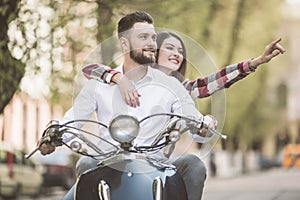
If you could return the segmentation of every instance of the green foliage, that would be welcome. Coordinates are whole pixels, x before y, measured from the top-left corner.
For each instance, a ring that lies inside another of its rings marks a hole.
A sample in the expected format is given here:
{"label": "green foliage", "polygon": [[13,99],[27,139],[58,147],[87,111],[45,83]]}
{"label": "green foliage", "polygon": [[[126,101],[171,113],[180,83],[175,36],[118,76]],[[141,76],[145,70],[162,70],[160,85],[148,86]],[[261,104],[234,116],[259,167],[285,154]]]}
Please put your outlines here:
{"label": "green foliage", "polygon": [[21,79],[24,74],[24,65],[19,61],[12,57],[7,46],[9,40],[7,35],[8,25],[13,19],[17,17],[18,13],[18,6],[19,0],[3,0],[0,4],[0,48],[1,52],[0,57],[0,64],[1,68],[0,79],[0,95],[1,93],[0,102],[0,114],[2,113],[6,105],[7,105],[17,89],[18,89],[19,83]]}
{"label": "green foliage", "polygon": [[[72,98],[65,94],[74,95],[70,92],[80,88],[80,85],[74,87],[77,76],[81,74],[81,67],[85,62],[85,57],[100,43],[114,35],[118,19],[124,14],[136,10],[145,10],[154,17],[156,27],[171,29],[187,36],[205,49],[219,69],[226,65],[248,59],[259,55],[267,44],[274,39],[279,16],[278,13],[282,0],[249,1],[239,0],[229,0],[225,1],[217,0],[188,0],[184,1],[170,0],[166,1],[156,0],[149,1],[143,0],[129,0],[125,2],[120,0],[103,0],[87,1],[69,0],[61,2],[55,1],[41,0],[38,6],[48,8],[52,14],[46,21],[50,28],[49,34],[42,36],[36,35],[39,23],[45,17],[34,8],[23,9],[16,22],[18,29],[26,40],[26,45],[22,45],[23,55],[22,60],[26,65],[27,73],[37,75],[45,72],[45,63],[36,61],[46,56],[50,70],[45,78],[50,91],[48,96],[54,103],[65,104],[66,107],[70,106]],[[259,69],[253,74],[226,90],[226,99],[221,99],[220,104],[225,104],[226,117],[223,132],[230,136],[226,143],[232,147],[237,138],[239,144],[246,148],[251,147],[252,143],[263,137],[266,133],[270,132],[270,124],[274,123],[281,114],[275,111],[277,106],[269,103],[266,94],[268,90],[267,82],[268,76],[268,69],[272,65],[271,63]],[[17,85],[24,72],[20,62],[15,63],[5,52],[0,55],[1,70],[4,62],[9,64],[5,70],[15,68],[10,74],[19,73],[18,77],[13,78],[17,82],[6,84],[4,77],[1,73],[1,107],[2,105],[2,86],[5,82],[5,91],[15,91],[6,85]],[[204,65],[201,69],[201,75],[192,68],[188,70],[188,78],[193,79],[213,73],[212,68],[207,67],[202,55],[198,55],[192,46],[188,46],[188,58],[192,57],[194,64]],[[95,53],[95,61],[109,64],[116,49],[108,46],[103,45],[99,51]],[[210,98],[197,100],[201,112],[206,113],[211,112],[212,98],[219,98],[218,93]],[[9,20],[16,18],[15,6],[11,15],[7,16],[5,20],[0,20],[2,27],[7,27]],[[4,0],[0,9],[0,13],[7,13],[10,0]],[[29,24],[35,34],[28,37],[25,30]],[[51,48],[44,51],[41,44],[47,43]],[[6,47],[4,40],[0,40],[1,50]],[[13,41],[11,47],[18,47],[17,41]],[[96,19],[96,24],[88,25]],[[1,34],[8,30],[0,29]],[[35,38],[30,42],[28,38]],[[26,18],[29,14],[30,18]]]}
{"label": "green foliage", "polygon": [[[166,1],[156,2],[153,7],[147,5],[145,10],[151,14],[155,20],[156,26],[163,27],[184,33],[197,41],[200,45],[204,46],[219,68],[229,64],[242,61],[257,56],[263,52],[265,45],[272,41],[275,37],[277,30],[276,26],[279,20],[279,9],[282,1],[278,0],[275,2],[270,0],[264,1],[253,1],[233,0],[223,1],[219,0],[207,1],[197,1],[193,0],[185,1],[176,1],[170,0]],[[226,102],[222,102],[226,107],[226,115],[223,133],[230,135],[226,145],[231,149],[237,137],[240,145],[245,149],[251,147],[253,142],[265,137],[265,134],[271,133],[272,125],[280,118],[280,113],[273,113],[276,109],[275,105],[269,103],[266,94],[268,90],[267,82],[268,78],[268,68],[272,66],[272,62],[236,84],[226,91]],[[197,100],[201,112],[205,113],[209,113],[211,104],[213,98],[219,98],[216,93],[212,98],[201,99]],[[200,74],[191,69],[188,70],[188,78],[192,79],[214,72],[204,68]],[[194,56],[194,52],[189,49],[188,56]],[[136,3],[134,7],[139,8],[139,3]]]}

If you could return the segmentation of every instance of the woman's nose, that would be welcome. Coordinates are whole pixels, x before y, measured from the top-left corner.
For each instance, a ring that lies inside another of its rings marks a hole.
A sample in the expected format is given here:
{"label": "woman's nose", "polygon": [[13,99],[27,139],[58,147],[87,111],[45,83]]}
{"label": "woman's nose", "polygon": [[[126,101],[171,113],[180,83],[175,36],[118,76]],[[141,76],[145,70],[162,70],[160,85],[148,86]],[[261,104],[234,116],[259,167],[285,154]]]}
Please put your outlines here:
{"label": "woman's nose", "polygon": [[178,51],[175,51],[174,54],[175,57],[178,58],[179,58],[180,55]]}

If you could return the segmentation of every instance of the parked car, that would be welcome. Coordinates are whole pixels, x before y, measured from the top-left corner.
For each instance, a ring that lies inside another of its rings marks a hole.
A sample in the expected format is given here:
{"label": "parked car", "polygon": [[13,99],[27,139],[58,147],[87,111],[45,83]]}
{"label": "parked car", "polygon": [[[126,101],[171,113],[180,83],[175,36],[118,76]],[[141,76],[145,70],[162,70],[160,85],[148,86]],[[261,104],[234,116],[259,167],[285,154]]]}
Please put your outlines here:
{"label": "parked car", "polygon": [[56,151],[50,154],[45,156],[41,156],[41,155],[37,158],[43,169],[43,174],[42,172],[44,179],[43,186],[44,188],[53,187],[61,187],[66,190],[70,189],[73,184],[75,183],[76,179],[74,166],[76,162],[76,158],[72,152],[64,149],[57,148]]}
{"label": "parked car", "polygon": [[35,168],[35,164],[30,160],[25,159],[24,155],[25,155],[23,151],[13,149],[13,148],[6,144],[1,142],[0,145],[0,196],[6,198],[17,198],[21,195],[38,196],[41,192],[43,180],[42,174]]}

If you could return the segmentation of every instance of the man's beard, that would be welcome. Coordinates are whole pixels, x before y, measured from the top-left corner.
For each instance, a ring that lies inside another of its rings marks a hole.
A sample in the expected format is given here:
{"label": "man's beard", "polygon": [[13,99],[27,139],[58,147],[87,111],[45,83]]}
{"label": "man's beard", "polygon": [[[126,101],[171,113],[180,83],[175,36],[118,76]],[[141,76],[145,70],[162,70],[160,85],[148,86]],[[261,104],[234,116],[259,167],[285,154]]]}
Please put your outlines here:
{"label": "man's beard", "polygon": [[130,58],[133,60],[137,63],[142,65],[149,64],[153,64],[155,62],[155,58],[154,56],[152,57],[148,57],[143,54],[143,49],[142,52],[140,52],[136,50],[133,49],[131,45],[130,46]]}

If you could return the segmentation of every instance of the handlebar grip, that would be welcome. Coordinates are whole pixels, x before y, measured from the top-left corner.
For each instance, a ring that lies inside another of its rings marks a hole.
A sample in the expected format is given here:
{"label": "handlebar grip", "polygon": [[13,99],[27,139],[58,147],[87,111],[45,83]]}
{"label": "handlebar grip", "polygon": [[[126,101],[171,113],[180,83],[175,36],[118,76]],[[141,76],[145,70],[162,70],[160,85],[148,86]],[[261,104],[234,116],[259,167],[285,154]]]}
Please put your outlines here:
{"label": "handlebar grip", "polygon": [[47,127],[49,128],[47,132],[48,133],[50,137],[54,137],[59,131],[59,121],[55,120],[51,120],[48,124]]}
{"label": "handlebar grip", "polygon": [[[48,130],[44,133],[47,134],[49,139],[48,139],[48,143],[49,143],[54,146],[60,146],[62,145],[62,141],[60,128],[59,121],[55,120],[51,120],[48,125]],[[45,142],[46,144],[47,142],[47,141]]]}

